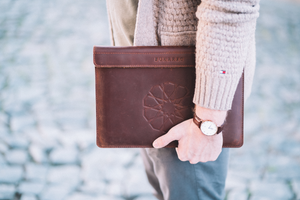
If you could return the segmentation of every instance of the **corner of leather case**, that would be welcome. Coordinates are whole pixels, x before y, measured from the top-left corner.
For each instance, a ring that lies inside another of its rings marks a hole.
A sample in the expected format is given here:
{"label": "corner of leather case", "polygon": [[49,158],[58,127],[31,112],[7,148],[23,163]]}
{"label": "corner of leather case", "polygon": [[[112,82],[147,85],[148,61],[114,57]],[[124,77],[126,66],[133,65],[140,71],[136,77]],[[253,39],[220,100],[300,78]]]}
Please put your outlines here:
{"label": "corner of leather case", "polygon": [[242,147],[244,143],[243,139],[239,142],[241,143],[235,144],[237,145],[233,148],[238,148]]}
{"label": "corner of leather case", "polygon": [[101,148],[104,148],[108,146],[102,144],[98,139],[97,137],[96,141],[96,145]]}
{"label": "corner of leather case", "polygon": [[96,46],[94,46],[93,49],[93,62],[96,67],[97,65],[96,60],[95,55],[96,57],[96,52],[95,54],[96,50]]}

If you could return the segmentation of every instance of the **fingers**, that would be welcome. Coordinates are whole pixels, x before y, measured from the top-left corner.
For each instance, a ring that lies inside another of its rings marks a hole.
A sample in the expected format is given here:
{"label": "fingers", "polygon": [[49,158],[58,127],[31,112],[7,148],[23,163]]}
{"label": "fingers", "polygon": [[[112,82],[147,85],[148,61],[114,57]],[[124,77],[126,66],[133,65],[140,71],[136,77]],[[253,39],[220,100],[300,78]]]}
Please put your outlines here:
{"label": "fingers", "polygon": [[201,162],[197,159],[192,159],[188,162],[190,162],[190,164],[198,164],[196,163]]}
{"label": "fingers", "polygon": [[202,148],[190,149],[187,151],[179,145],[178,149],[177,147],[176,149],[177,155],[179,159],[180,160],[184,162],[185,161],[189,161],[191,165],[192,164],[196,164],[200,162],[204,162],[203,163],[211,161],[216,161],[220,154],[222,150],[221,148],[220,151],[216,150],[217,151],[203,151],[203,149]]}
{"label": "fingers", "polygon": [[218,156],[216,157],[211,156],[207,157],[193,157],[193,158],[189,160],[190,164],[196,164],[200,162],[204,163],[207,162],[212,161],[216,161],[218,157]]}
{"label": "fingers", "polygon": [[162,136],[156,139],[153,143],[153,147],[156,148],[160,148],[164,147],[169,144],[169,143],[173,141],[178,140],[180,139],[182,134],[181,133],[180,128],[179,130],[176,126],[172,128],[169,131],[169,132]]}
{"label": "fingers", "polygon": [[179,159],[180,160],[184,162],[184,161],[188,161],[188,157],[186,156],[185,155],[181,149],[179,150],[177,147],[176,149],[177,155]]}
{"label": "fingers", "polygon": [[190,158],[184,157],[177,153],[179,159],[184,162],[185,161],[189,161],[191,165],[192,164],[196,164],[200,162],[204,162],[203,163],[211,161],[216,161],[218,157],[219,156],[215,157],[210,157],[212,156],[207,157],[201,156],[201,155]]}

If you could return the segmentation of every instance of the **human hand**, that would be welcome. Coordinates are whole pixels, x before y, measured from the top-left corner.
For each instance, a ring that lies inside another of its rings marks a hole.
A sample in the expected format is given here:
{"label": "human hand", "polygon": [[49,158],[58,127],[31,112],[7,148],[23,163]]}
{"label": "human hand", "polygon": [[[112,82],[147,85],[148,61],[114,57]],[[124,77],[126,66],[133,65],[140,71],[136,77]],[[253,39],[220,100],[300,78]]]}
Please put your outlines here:
{"label": "human hand", "polygon": [[[178,148],[176,148],[177,153],[178,157],[181,161],[188,161],[192,164],[195,164],[199,162],[215,161],[218,157],[222,150],[223,140],[222,133],[217,134],[212,136],[208,136],[204,135],[198,127],[193,123],[192,119],[189,119],[171,128],[168,133],[158,138],[152,143],[155,148],[161,148],[165,146],[171,142],[171,141],[178,140]],[[201,119],[206,120],[210,120],[214,122],[219,126],[223,123],[226,117],[226,111],[216,111],[196,106],[196,113]]]}

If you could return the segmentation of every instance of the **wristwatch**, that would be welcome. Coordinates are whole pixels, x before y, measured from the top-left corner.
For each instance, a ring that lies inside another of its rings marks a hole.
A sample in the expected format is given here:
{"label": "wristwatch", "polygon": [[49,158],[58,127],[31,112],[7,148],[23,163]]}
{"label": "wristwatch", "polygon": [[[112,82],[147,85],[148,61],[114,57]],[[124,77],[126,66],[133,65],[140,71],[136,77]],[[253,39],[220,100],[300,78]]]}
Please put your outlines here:
{"label": "wristwatch", "polygon": [[223,130],[224,122],[219,128],[214,122],[210,121],[204,121],[199,118],[196,114],[194,114],[193,121],[200,129],[204,135],[211,136],[217,134],[218,134]]}

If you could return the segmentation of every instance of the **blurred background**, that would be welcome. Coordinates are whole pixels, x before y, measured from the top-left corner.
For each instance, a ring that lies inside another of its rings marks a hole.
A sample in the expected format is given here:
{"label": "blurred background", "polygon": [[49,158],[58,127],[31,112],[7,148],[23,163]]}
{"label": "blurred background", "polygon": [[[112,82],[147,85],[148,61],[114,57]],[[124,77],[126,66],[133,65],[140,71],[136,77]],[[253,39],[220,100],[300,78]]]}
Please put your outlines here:
{"label": "blurred background", "polygon": [[[99,149],[95,143],[95,106],[94,83],[94,66],[92,60],[92,45],[110,45],[109,31],[105,0],[53,0],[49,1],[37,0],[26,1],[16,0],[0,0],[0,199],[16,200],[154,200],[152,190],[147,181],[138,149]],[[300,1],[262,0],[260,14],[257,25],[256,37],[257,49],[257,66],[252,95],[247,102],[245,110],[245,143],[242,148],[232,149],[226,189],[226,200],[300,200],[300,22]]]}

